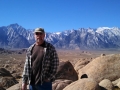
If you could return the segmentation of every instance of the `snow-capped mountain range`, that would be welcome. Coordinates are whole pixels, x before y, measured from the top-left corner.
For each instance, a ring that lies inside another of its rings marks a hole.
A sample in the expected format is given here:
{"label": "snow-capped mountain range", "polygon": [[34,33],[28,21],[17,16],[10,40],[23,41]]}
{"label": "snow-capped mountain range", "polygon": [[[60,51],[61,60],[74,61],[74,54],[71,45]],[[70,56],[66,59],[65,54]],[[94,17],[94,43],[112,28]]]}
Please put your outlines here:
{"label": "snow-capped mountain range", "polygon": [[[114,48],[120,48],[120,28],[116,27],[111,27],[113,28],[107,27],[98,27],[97,29],[89,28],[80,28],[77,30],[71,29],[73,30],[66,30],[62,32],[51,33],[47,33],[46,31],[46,35],[45,40],[53,44],[56,48],[69,49],[97,49]],[[33,30],[31,29],[32,30],[27,30],[21,26],[16,23],[8,26],[4,26],[0,27],[0,47],[3,48],[9,48],[7,49],[16,48],[27,48],[36,41],[34,41]]]}

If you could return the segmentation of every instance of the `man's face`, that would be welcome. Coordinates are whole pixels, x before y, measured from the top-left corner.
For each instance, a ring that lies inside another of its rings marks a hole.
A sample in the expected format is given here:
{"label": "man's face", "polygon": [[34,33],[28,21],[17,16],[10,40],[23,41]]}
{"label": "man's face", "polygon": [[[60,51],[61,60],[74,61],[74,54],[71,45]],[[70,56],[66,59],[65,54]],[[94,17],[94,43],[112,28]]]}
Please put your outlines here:
{"label": "man's face", "polygon": [[34,34],[35,39],[37,43],[42,44],[44,40],[45,34],[46,33],[36,32]]}

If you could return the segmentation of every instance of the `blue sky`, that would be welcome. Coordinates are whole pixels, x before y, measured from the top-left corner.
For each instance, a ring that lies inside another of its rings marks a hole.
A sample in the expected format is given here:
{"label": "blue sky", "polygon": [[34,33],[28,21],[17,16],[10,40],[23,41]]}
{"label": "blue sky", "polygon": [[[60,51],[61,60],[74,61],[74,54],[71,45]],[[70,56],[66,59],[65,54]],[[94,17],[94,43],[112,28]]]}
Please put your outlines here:
{"label": "blue sky", "polygon": [[37,27],[43,27],[46,31],[47,32],[55,32],[67,30],[72,29],[85,28],[89,28],[89,27],[93,28],[104,27],[120,27],[120,0],[0,0],[0,27],[2,26],[6,26],[12,24],[17,23],[27,29],[33,29]]}

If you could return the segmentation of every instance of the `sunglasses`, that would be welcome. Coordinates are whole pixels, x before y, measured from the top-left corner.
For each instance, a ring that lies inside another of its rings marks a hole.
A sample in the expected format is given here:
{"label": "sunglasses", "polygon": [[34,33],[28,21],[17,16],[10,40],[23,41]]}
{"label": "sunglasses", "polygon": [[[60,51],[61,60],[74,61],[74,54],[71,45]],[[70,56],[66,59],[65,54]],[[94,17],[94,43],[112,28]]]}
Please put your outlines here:
{"label": "sunglasses", "polygon": [[35,35],[43,35],[43,33],[36,32]]}

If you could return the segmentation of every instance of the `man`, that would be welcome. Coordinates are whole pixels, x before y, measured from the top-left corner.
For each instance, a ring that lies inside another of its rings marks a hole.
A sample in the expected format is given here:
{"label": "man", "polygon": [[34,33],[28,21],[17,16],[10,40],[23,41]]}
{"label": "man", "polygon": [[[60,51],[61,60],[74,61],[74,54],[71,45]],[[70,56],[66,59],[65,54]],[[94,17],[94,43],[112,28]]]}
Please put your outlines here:
{"label": "man", "polygon": [[55,73],[56,75],[57,68],[59,64],[59,61],[57,53],[53,45],[49,43],[44,40],[45,36],[45,32],[43,28],[36,28],[34,32],[35,41],[37,41],[34,44],[29,47],[27,51],[25,64],[24,67],[22,83],[22,90],[26,90],[27,88],[27,84],[29,80],[29,82],[30,90],[52,90],[52,82],[55,78]]}

